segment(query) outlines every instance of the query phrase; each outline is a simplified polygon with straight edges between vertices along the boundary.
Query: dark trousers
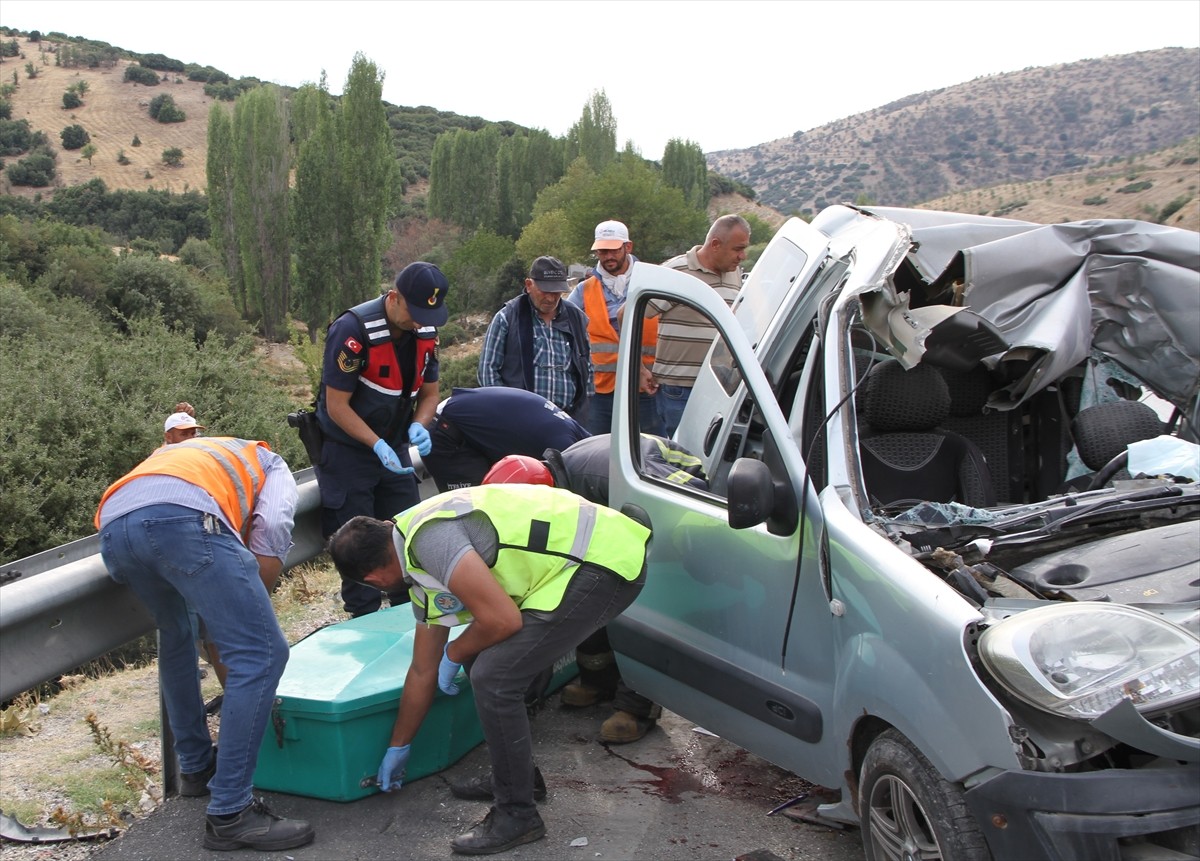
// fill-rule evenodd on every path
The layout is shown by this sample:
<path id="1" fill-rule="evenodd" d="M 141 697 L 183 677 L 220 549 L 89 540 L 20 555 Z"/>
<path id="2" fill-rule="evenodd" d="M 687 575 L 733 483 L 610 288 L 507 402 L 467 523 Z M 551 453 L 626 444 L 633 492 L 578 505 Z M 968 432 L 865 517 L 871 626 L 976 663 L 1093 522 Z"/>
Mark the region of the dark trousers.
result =
<path id="1" fill-rule="evenodd" d="M 387 520 L 418 503 L 420 498 L 415 477 L 411 474 L 397 475 L 384 468 L 374 452 L 361 445 L 348 445 L 327 438 L 324 442 L 317 474 L 322 504 L 321 524 L 323 537 L 327 538 L 342 525 L 354 517 L 361 515 Z M 354 617 L 377 611 L 382 603 L 382 594 L 378 589 L 351 581 L 343 581 L 341 592 L 345 610 Z M 407 592 L 403 590 L 388 596 L 394 605 L 408 601 Z M 396 449 L 401 461 L 407 465 L 408 455 L 406 445 Z"/>
<path id="2" fill-rule="evenodd" d="M 432 447 L 429 455 L 423 456 L 422 461 L 437 485 L 439 492 L 481 484 L 484 477 L 493 464 L 490 458 L 466 442 L 461 433 L 446 420 L 439 417 L 430 433 Z"/>
<path id="3" fill-rule="evenodd" d="M 576 570 L 559 606 L 552 611 L 522 611 L 523 626 L 515 635 L 480 652 L 469 667 L 469 676 L 492 764 L 492 785 L 497 806 L 503 809 L 532 809 L 534 769 L 529 719 L 524 696 L 533 678 L 544 668 L 577 646 L 583 639 L 626 609 L 640 593 L 645 581 L 645 567 L 636 581 L 627 581 L 598 566 L 586 562 Z"/>

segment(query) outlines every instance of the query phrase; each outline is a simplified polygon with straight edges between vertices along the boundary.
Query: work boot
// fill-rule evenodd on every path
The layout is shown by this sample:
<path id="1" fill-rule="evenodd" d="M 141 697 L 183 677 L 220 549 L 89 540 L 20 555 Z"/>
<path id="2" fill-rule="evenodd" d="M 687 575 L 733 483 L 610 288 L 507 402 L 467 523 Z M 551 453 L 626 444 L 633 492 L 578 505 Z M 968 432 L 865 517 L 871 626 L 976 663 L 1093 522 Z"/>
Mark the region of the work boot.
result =
<path id="1" fill-rule="evenodd" d="M 217 746 L 213 745 L 211 752 L 211 757 L 209 765 L 199 772 L 189 773 L 180 773 L 179 795 L 186 797 L 203 797 L 210 794 L 207 784 L 215 773 L 217 758 Z"/>
<path id="2" fill-rule="evenodd" d="M 466 800 L 489 801 L 494 799 L 491 773 L 458 782 L 450 782 L 450 791 L 455 797 Z M 547 796 L 547 790 L 545 782 L 540 770 L 535 765 L 534 774 L 534 788 L 533 797 L 535 801 L 543 801 Z"/>
<path id="3" fill-rule="evenodd" d="M 623 744 L 636 741 L 644 737 L 651 728 L 655 726 L 656 721 L 652 719 L 639 717 L 625 711 L 617 710 L 602 725 L 598 737 L 600 742 L 607 744 Z"/>
<path id="4" fill-rule="evenodd" d="M 573 707 L 584 707 L 594 705 L 602 701 L 614 699 L 615 690 L 606 690 L 579 682 L 573 682 L 563 687 L 561 698 L 562 705 Z"/>
<path id="5" fill-rule="evenodd" d="M 206 818 L 206 828 L 203 844 L 206 849 L 222 851 L 247 848 L 263 851 L 274 851 L 297 847 L 310 843 L 315 838 L 315 832 L 309 823 L 303 820 L 282 818 L 272 813 L 262 799 L 254 799 L 248 806 L 226 821 L 225 817 L 209 814 Z"/>
<path id="6" fill-rule="evenodd" d="M 469 855 L 481 855 L 499 853 L 520 845 L 538 840 L 545 836 L 545 826 L 535 807 L 511 805 L 508 810 L 493 806 L 484 819 L 469 831 L 455 838 L 451 844 L 453 852 Z"/>

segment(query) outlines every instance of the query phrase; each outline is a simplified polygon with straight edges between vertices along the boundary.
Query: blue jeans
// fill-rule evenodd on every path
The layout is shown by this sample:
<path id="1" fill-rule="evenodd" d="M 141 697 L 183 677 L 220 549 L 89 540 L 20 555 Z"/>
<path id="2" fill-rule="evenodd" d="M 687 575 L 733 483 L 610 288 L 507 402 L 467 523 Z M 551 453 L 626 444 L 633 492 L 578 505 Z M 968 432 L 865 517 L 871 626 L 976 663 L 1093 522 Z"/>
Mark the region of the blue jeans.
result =
<path id="1" fill-rule="evenodd" d="M 198 655 L 188 608 L 200 615 L 228 670 L 222 706 L 219 752 L 207 812 L 214 815 L 238 812 L 252 801 L 252 784 L 260 743 L 269 719 L 275 693 L 288 658 L 288 646 L 260 576 L 256 558 L 227 527 L 191 508 L 161 504 L 137 509 L 106 525 L 100 533 L 102 558 L 112 579 L 129 587 L 153 615 L 159 634 L 159 666 L 162 692 L 182 772 L 195 773 L 209 766 L 212 745 L 199 684 Z"/>
<path id="2" fill-rule="evenodd" d="M 588 397 L 588 413 L 585 425 L 590 434 L 596 435 L 611 433 L 614 401 L 614 394 L 596 394 Z M 661 435 L 659 408 L 655 396 L 640 393 L 638 407 L 639 432 L 657 435 Z"/>
<path id="3" fill-rule="evenodd" d="M 672 437 L 679 424 L 693 387 L 661 384 L 656 396 L 662 428 L 661 435 L 668 438 Z"/>

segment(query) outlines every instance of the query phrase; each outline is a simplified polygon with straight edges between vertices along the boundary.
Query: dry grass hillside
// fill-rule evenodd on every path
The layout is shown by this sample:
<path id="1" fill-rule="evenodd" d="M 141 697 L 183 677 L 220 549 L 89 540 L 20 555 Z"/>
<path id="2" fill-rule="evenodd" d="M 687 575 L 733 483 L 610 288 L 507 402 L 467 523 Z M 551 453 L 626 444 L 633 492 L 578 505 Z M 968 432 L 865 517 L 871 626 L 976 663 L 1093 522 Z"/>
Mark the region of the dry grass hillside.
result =
<path id="1" fill-rule="evenodd" d="M 1200 133 L 1200 49 L 1167 48 L 981 77 L 958 85 L 912 95 L 880 107 L 746 149 L 708 153 L 710 168 L 754 187 L 761 201 L 784 211 L 818 211 L 826 205 L 863 196 L 887 205 L 908 206 L 957 191 L 1009 182 L 1038 180 L 1079 169 L 1095 170 L 1112 160 L 1173 146 Z"/>
<path id="2" fill-rule="evenodd" d="M 1052 176 L 1040 181 L 1001 184 L 987 188 L 958 192 L 923 203 L 920 208 L 1003 216 L 1041 223 L 1052 223 L 1101 218 L 1127 218 L 1159 222 L 1194 231 L 1200 231 L 1200 138 L 1195 138 L 1185 144 L 1135 158 L 1122 160 L 1096 168 Z"/>
<path id="3" fill-rule="evenodd" d="M 10 82 L 15 71 L 20 83 L 11 99 L 13 120 L 27 119 L 33 131 L 43 131 L 58 157 L 55 187 L 79 185 L 98 177 L 111 189 L 164 190 L 179 193 L 189 190 L 204 190 L 206 183 L 206 145 L 208 114 L 215 100 L 204 94 L 204 83 L 188 81 L 183 76 L 167 75 L 167 81 L 151 87 L 122 81 L 129 61 L 121 60 L 110 68 L 83 69 L 55 66 L 54 54 L 43 51 L 53 43 L 30 43 L 19 39 L 24 58 L 7 58 L 0 66 L 0 79 Z M 76 151 L 62 150 L 60 132 L 74 123 L 84 127 L 97 151 L 90 163 Z M 149 116 L 147 105 L 159 93 L 169 93 L 186 116 L 185 122 L 161 124 Z M 81 107 L 71 110 L 64 109 L 62 98 L 68 86 L 82 79 L 89 86 Z M 184 152 L 183 163 L 171 168 L 162 162 L 162 151 L 176 147 Z M 6 177 L 1 180 L 3 192 L 28 196 L 53 190 L 10 186 Z M 29 79 L 24 65 L 32 61 L 38 76 Z M 130 162 L 127 166 L 117 163 L 121 149 Z M 135 136 L 140 139 L 140 147 L 131 145 Z M 233 103 L 216 102 L 230 109 Z"/>

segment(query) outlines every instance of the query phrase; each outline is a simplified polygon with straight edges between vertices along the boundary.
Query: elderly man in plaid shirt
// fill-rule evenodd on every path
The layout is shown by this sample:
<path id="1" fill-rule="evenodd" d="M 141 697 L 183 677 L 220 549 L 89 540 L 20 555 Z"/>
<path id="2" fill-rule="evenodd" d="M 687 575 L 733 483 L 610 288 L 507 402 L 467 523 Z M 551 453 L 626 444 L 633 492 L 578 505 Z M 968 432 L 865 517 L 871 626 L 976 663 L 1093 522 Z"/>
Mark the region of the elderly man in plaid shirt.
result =
<path id="1" fill-rule="evenodd" d="M 478 378 L 480 386 L 504 386 L 526 389 L 544 397 L 582 423 L 588 396 L 592 390 L 592 367 L 587 330 L 587 318 L 581 309 L 562 300 L 569 287 L 566 267 L 554 257 L 538 257 L 524 282 L 525 291 L 505 304 L 490 322 L 479 363 Z"/>

